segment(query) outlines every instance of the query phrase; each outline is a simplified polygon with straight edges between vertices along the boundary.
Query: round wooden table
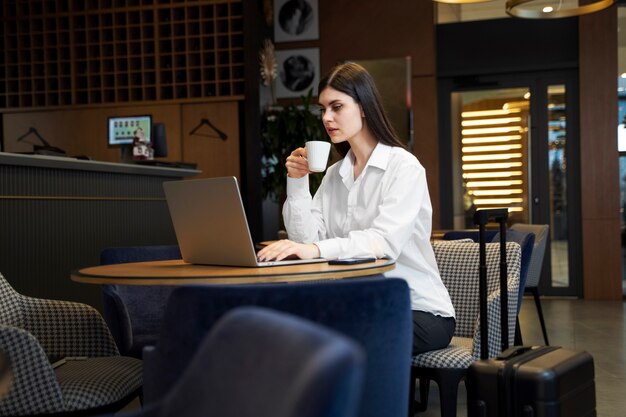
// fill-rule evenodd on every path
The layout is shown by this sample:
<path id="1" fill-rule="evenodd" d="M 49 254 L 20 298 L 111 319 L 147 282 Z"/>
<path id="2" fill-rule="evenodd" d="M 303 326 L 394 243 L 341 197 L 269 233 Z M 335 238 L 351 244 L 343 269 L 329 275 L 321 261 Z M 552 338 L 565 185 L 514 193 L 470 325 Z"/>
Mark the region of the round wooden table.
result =
<path id="1" fill-rule="evenodd" d="M 156 261 L 105 265 L 83 268 L 72 273 L 71 280 L 78 282 L 92 284 L 149 285 L 217 284 L 237 284 L 291 282 L 353 278 L 379 274 L 395 269 L 395 261 L 385 259 L 381 259 L 374 262 L 354 265 L 330 265 L 326 262 L 318 263 L 264 267 L 239 267 L 189 264 L 181 260 Z"/>

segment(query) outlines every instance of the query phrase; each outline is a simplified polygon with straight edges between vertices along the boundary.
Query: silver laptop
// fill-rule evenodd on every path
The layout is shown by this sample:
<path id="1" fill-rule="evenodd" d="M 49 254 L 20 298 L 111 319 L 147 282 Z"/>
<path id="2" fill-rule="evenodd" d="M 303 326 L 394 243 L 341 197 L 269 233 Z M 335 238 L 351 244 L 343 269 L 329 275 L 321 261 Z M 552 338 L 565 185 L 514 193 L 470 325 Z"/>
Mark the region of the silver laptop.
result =
<path id="1" fill-rule="evenodd" d="M 302 260 L 303 259 L 262 262 L 258 262 L 255 249 L 251 237 L 236 178 L 232 177 L 171 181 L 163 183 L 166 198 L 176 235 L 183 259 L 187 262 L 197 264 L 239 266 L 257 267 L 286 265 L 303 263 L 326 262 L 322 258 Z"/>

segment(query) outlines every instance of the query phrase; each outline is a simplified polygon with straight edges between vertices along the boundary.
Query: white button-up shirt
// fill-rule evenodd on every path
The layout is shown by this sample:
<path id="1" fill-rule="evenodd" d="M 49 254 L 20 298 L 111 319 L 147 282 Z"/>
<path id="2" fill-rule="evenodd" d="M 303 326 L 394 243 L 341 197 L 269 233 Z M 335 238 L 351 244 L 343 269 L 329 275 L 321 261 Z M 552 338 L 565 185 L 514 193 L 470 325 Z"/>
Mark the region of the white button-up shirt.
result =
<path id="1" fill-rule="evenodd" d="M 432 208 L 427 186 L 425 171 L 414 155 L 399 147 L 393 147 L 378 143 L 359 177 L 354 179 L 354 157 L 351 150 L 344 159 L 329 167 L 314 198 L 310 195 L 308 175 L 299 179 L 287 178 L 287 199 L 283 207 L 283 215 L 289 238 L 299 243 L 315 243 L 319 248 L 321 256 L 328 259 L 359 257 L 389 258 L 396 260 L 396 268 L 384 275 L 400 277 L 406 280 L 410 288 L 412 309 L 427 312 L 445 317 L 454 317 L 454 310 L 448 292 L 441 280 L 430 240 L 432 224 Z"/>

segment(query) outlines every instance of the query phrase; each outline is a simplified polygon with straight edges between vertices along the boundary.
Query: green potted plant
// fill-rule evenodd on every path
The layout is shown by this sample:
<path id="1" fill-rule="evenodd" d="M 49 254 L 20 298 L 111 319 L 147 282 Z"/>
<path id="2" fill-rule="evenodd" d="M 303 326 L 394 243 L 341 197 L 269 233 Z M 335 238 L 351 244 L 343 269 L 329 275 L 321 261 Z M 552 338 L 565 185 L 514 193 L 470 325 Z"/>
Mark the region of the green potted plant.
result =
<path id="1" fill-rule="evenodd" d="M 301 97 L 301 104 L 292 104 L 285 106 L 269 106 L 262 115 L 261 137 L 262 143 L 262 192 L 264 198 L 268 198 L 281 205 L 286 197 L 286 172 L 285 163 L 286 159 L 294 149 L 304 146 L 305 142 L 312 140 L 327 141 L 328 137 L 321 121 L 319 112 L 312 105 L 313 90 L 311 88 L 306 95 Z M 310 181 L 312 195 L 317 189 L 321 181 L 323 174 L 310 174 Z"/>

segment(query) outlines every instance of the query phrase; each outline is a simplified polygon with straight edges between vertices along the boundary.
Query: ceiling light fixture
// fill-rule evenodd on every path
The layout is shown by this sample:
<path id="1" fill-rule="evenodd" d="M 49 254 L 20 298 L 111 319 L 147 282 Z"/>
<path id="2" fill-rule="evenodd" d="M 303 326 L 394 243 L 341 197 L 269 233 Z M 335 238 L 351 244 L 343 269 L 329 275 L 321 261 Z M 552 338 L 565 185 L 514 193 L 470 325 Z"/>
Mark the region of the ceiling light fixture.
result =
<path id="1" fill-rule="evenodd" d="M 493 0 L 433 0 L 440 3 L 453 4 L 460 4 L 458 5 L 466 4 L 481 3 L 491 1 Z"/>
<path id="2" fill-rule="evenodd" d="M 563 0 L 555 0 L 557 7 L 545 6 L 546 1 L 538 0 L 507 0 L 505 9 L 507 14 L 514 17 L 533 19 L 548 19 L 578 16 L 595 12 L 606 9 L 614 4 L 616 0 L 598 0 L 592 3 L 573 7 L 562 7 Z"/>

